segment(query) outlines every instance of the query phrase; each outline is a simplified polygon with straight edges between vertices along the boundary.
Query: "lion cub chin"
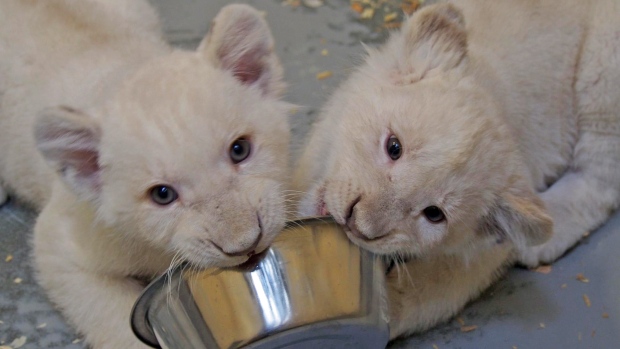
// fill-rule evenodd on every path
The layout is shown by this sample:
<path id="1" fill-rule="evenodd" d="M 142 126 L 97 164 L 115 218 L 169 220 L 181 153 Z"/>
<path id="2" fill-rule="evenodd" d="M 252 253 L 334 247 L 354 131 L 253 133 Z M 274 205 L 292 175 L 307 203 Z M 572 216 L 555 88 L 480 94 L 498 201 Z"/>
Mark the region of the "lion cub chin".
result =
<path id="1" fill-rule="evenodd" d="M 146 2 L 133 0 L 114 6 L 104 2 L 59 0 L 34 1 L 4 0 L 0 3 L 0 176 L 4 189 L 11 195 L 41 210 L 34 230 L 34 257 L 39 280 L 51 299 L 94 349 L 143 348 L 129 328 L 130 309 L 145 285 L 140 280 L 149 280 L 183 259 L 197 267 L 234 266 L 265 249 L 284 225 L 283 186 L 288 176 L 289 105 L 279 100 L 284 88 L 280 63 L 273 51 L 273 38 L 261 13 L 246 5 L 228 5 L 219 12 L 210 30 L 195 52 L 174 50 L 162 41 L 154 11 Z"/>
<path id="2" fill-rule="evenodd" d="M 616 1 L 572 1 L 552 0 L 540 2 L 463 0 L 427 6 L 418 11 L 379 50 L 370 49 L 366 60 L 332 96 L 311 133 L 294 178 L 294 190 L 306 193 L 296 209 L 300 216 L 329 212 L 345 229 L 350 239 L 362 247 L 407 262 L 397 268 L 412 276 L 399 281 L 396 271 L 388 274 L 392 313 L 392 338 L 425 329 L 452 316 L 490 284 L 516 259 L 530 267 L 555 260 L 584 235 L 604 222 L 620 202 L 620 38 L 620 7 Z"/>

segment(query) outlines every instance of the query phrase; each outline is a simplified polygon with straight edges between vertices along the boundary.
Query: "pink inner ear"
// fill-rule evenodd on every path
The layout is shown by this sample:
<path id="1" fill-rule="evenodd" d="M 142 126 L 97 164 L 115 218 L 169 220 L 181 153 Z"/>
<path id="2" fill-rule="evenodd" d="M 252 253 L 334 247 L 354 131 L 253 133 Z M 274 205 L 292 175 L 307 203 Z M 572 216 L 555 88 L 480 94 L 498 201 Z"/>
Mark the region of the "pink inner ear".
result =
<path id="1" fill-rule="evenodd" d="M 98 162 L 98 151 L 80 149 L 69 152 L 65 155 L 66 157 L 66 162 L 72 166 L 76 171 L 79 176 L 84 177 L 89 177 L 97 174 L 100 168 Z"/>
<path id="2" fill-rule="evenodd" d="M 237 79 L 244 84 L 253 84 L 260 80 L 262 76 L 266 73 L 267 64 L 266 59 L 270 53 L 269 41 L 268 38 L 256 36 L 258 30 L 260 32 L 260 23 L 254 18 L 245 18 L 235 23 L 234 27 L 228 28 L 221 45 L 216 52 L 222 64 L 222 68 L 232 72 Z"/>
<path id="3" fill-rule="evenodd" d="M 90 190 L 96 191 L 100 188 L 101 184 L 99 160 L 99 154 L 96 149 L 97 137 L 91 130 L 83 129 L 68 129 L 60 127 L 49 127 L 38 131 L 37 137 L 40 149 L 47 158 L 57 163 L 63 176 L 69 176 L 75 180 L 77 185 L 81 186 L 85 185 Z"/>
<path id="4" fill-rule="evenodd" d="M 259 79 L 263 73 L 264 67 L 262 60 L 265 54 L 264 50 L 259 47 L 256 47 L 244 53 L 228 66 L 223 68 L 230 70 L 239 81 L 245 84 L 252 84 L 259 80 Z"/>

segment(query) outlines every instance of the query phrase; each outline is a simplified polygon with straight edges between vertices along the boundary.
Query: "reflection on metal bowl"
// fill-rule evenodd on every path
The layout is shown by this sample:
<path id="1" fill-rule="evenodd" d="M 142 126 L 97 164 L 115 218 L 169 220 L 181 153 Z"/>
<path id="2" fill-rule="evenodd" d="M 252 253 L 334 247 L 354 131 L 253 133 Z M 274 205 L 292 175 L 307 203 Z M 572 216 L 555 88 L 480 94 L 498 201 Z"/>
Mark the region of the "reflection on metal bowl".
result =
<path id="1" fill-rule="evenodd" d="M 148 286 L 134 307 L 131 321 L 134 332 L 144 343 L 154 347 L 173 349 L 214 349 L 321 348 L 385 348 L 389 336 L 384 274 L 384 266 L 380 259 L 352 244 L 338 225 L 330 217 L 319 217 L 290 222 L 270 247 L 253 261 L 233 269 L 211 269 L 192 271 L 179 267 L 169 274 L 163 275 Z"/>

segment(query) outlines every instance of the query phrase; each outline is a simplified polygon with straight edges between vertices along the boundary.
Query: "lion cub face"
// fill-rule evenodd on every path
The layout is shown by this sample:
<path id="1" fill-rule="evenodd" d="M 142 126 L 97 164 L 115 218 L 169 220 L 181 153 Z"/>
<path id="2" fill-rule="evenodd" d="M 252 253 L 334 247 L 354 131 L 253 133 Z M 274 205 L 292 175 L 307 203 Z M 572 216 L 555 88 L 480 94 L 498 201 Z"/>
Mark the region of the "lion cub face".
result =
<path id="1" fill-rule="evenodd" d="M 126 80 L 112 98 L 101 107 L 86 111 L 58 108 L 47 110 L 37 121 L 36 135 L 39 148 L 48 161 L 58 170 L 66 184 L 81 198 L 93 203 L 103 224 L 114 227 L 132 242 L 152 244 L 202 267 L 237 265 L 266 248 L 284 224 L 283 184 L 287 176 L 289 131 L 287 115 L 289 106 L 278 99 L 283 87 L 281 68 L 273 52 L 273 40 L 266 24 L 258 12 L 246 6 L 234 5 L 224 8 L 218 15 L 210 32 L 196 52 L 174 52 L 150 62 Z"/>
<path id="2" fill-rule="evenodd" d="M 366 63 L 335 93 L 324 114 L 321 139 L 325 171 L 307 196 L 314 202 L 317 211 L 327 211 L 344 227 L 350 239 L 365 248 L 381 254 L 417 255 L 436 249 L 455 251 L 472 244 L 479 238 L 493 243 L 506 237 L 519 244 L 540 243 L 548 238 L 552 224 L 541 202 L 532 191 L 523 173 L 515 147 L 501 119 L 501 111 L 491 96 L 482 89 L 470 75 L 472 63 L 467 56 L 465 32 L 460 12 L 450 5 L 442 5 L 421 10 L 408 21 L 400 34 L 395 35 L 381 50 L 370 53 Z"/>

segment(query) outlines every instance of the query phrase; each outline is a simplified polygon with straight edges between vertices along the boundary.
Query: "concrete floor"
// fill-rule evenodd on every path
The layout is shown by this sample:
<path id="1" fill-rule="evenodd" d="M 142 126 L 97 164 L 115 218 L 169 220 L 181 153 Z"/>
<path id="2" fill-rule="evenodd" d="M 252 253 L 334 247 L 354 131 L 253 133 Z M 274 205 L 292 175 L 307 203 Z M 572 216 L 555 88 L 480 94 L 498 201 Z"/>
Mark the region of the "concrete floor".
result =
<path id="1" fill-rule="evenodd" d="M 390 348 L 616 348 L 620 346 L 620 256 L 620 215 L 616 215 L 601 229 L 585 239 L 582 244 L 554 265 L 548 274 L 515 268 L 502 280 L 464 310 L 457 319 L 424 334 L 393 343 Z M 321 105 L 336 85 L 362 57 L 361 41 L 373 46 L 385 39 L 386 31 L 376 32 L 377 26 L 358 21 L 350 9 L 348 0 L 327 0 L 325 5 L 315 9 L 282 5 L 283 0 L 243 1 L 265 11 L 276 39 L 277 49 L 285 67 L 286 79 L 290 86 L 288 100 L 304 107 L 291 120 L 298 141 L 305 133 Z M 49 348 L 85 348 L 79 338 L 53 309 L 34 280 L 30 264 L 28 243 L 35 215 L 28 210 L 9 204 L 0 209 L 0 346 L 17 344 L 25 338 L 24 349 Z M 209 22 L 219 8 L 230 1 L 224 0 L 151 0 L 161 11 L 167 38 L 175 45 L 190 48 L 195 47 L 208 28 Z M 317 81 L 316 73 L 329 70 L 334 76 Z M 463 326 L 478 326 L 469 332 L 462 332 Z M 588 280 L 576 280 L 580 272 Z"/>

